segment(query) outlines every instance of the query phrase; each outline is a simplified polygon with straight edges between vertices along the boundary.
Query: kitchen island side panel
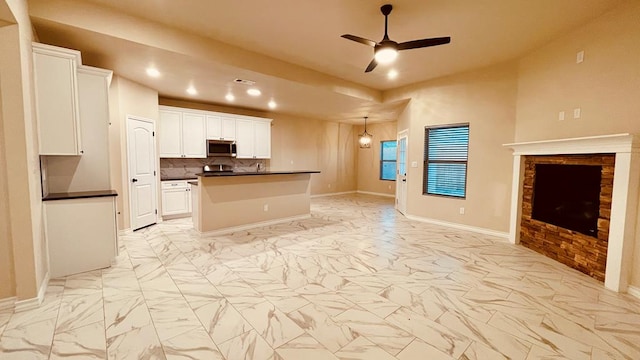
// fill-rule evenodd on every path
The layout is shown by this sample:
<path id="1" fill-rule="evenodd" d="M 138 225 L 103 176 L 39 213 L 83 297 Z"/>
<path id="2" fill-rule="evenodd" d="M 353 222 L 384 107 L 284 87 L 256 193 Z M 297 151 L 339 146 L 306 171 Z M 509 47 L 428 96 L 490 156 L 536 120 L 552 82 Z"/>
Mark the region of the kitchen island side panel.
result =
<path id="1" fill-rule="evenodd" d="M 310 214 L 310 174 L 296 174 L 220 177 L 199 177 L 199 210 L 197 225 L 197 230 L 203 233 L 259 223 L 301 216 Z"/>

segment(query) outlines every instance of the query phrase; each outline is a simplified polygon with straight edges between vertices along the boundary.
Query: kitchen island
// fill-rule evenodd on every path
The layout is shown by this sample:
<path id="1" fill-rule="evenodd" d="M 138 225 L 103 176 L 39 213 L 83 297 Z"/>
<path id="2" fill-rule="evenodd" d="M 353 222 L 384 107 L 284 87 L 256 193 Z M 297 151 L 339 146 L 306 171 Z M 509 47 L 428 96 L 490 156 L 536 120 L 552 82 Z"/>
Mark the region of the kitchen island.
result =
<path id="1" fill-rule="evenodd" d="M 198 185 L 192 186 L 193 214 L 194 226 L 200 233 L 224 233 L 242 230 L 257 226 L 261 226 L 310 217 L 310 179 L 312 174 L 320 171 L 261 171 L 259 172 L 211 172 L 196 174 L 198 178 Z"/>

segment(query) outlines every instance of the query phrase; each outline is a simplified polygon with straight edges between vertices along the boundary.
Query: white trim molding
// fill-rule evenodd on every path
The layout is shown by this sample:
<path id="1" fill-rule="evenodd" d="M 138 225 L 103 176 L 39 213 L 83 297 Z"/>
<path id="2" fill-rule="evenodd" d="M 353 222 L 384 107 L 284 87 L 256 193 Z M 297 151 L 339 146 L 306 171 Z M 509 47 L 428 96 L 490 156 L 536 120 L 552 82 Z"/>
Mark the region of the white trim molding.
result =
<path id="1" fill-rule="evenodd" d="M 14 311 L 18 312 L 30 310 L 38 308 L 43 302 L 50 278 L 49 272 L 47 272 L 40 286 L 38 293 L 36 297 L 24 300 L 20 300 L 15 302 L 15 307 Z"/>
<path id="2" fill-rule="evenodd" d="M 225 234 L 252 229 L 274 225 L 288 222 L 302 220 L 310 218 L 311 216 L 309 213 L 304 215 L 296 216 L 260 222 L 244 225 L 239 226 L 231 227 L 205 232 L 200 232 L 196 230 L 200 235 L 205 236 L 213 236 Z"/>
<path id="3" fill-rule="evenodd" d="M 504 239 L 508 239 L 509 235 L 508 233 L 494 230 L 466 225 L 428 218 L 421 217 L 407 214 L 406 217 L 411 220 L 427 223 L 467 231 L 496 237 Z"/>
<path id="4" fill-rule="evenodd" d="M 335 196 L 340 195 L 353 194 L 357 192 L 354 190 L 355 191 L 338 192 L 332 193 L 328 193 L 316 194 L 309 196 L 312 198 L 324 197 L 329 196 Z"/>
<path id="5" fill-rule="evenodd" d="M 384 197 L 395 198 L 395 194 L 389 194 L 373 192 L 363 191 L 357 190 L 356 193 L 361 194 L 371 195 L 376 196 Z"/>
<path id="6" fill-rule="evenodd" d="M 625 133 L 619 134 L 552 140 L 506 144 L 502 146 L 512 149 L 514 157 L 509 240 L 513 244 L 519 243 L 523 178 L 523 156 L 530 155 L 549 155 L 594 154 L 615 153 L 615 162 L 613 188 L 605 280 L 605 287 L 616 292 L 627 292 L 632 264 L 633 249 L 635 240 L 635 228 L 637 219 L 638 191 L 638 185 L 640 181 L 640 138 L 636 135 Z"/>
<path id="7" fill-rule="evenodd" d="M 627 293 L 630 295 L 640 299 L 640 288 L 633 286 L 629 285 L 627 288 Z"/>
<path id="8" fill-rule="evenodd" d="M 5 299 L 0 299 L 0 311 L 11 310 L 13 310 L 15 307 L 16 299 L 15 295 L 14 297 L 4 298 Z"/>

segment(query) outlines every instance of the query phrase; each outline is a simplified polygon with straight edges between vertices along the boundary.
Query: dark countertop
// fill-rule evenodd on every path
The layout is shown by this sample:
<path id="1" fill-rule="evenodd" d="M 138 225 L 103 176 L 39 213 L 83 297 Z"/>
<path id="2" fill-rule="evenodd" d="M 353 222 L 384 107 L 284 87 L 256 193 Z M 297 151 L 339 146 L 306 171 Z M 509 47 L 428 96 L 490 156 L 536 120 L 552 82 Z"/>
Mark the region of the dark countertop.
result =
<path id="1" fill-rule="evenodd" d="M 50 193 L 42 199 L 43 201 L 58 200 L 74 199 L 85 198 L 104 197 L 117 196 L 117 192 L 114 190 L 98 190 L 96 191 L 69 192 L 61 193 Z"/>
<path id="2" fill-rule="evenodd" d="M 249 172 L 214 172 L 200 173 L 196 174 L 197 176 L 208 177 L 219 177 L 242 176 L 270 175 L 280 175 L 303 174 L 320 173 L 320 171 L 310 171 L 303 170 L 301 171 L 271 171 Z"/>
<path id="3" fill-rule="evenodd" d="M 188 184 L 195 185 L 197 186 L 198 185 L 198 181 L 196 180 L 190 180 L 192 181 L 187 181 Z"/>
<path id="4" fill-rule="evenodd" d="M 161 181 L 171 181 L 188 180 L 195 180 L 198 178 L 194 176 L 182 176 L 180 177 L 161 177 Z"/>

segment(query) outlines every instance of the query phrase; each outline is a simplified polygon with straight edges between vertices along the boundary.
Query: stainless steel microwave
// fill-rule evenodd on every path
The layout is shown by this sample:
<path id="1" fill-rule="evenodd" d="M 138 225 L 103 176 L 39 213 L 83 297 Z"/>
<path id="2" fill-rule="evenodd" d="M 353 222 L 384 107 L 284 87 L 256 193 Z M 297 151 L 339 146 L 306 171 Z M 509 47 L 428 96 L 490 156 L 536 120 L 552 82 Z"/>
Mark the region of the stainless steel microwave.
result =
<path id="1" fill-rule="evenodd" d="M 214 140 L 207 140 L 207 150 L 208 156 L 213 157 L 236 157 L 237 154 L 236 149 L 236 145 L 234 141 Z"/>

